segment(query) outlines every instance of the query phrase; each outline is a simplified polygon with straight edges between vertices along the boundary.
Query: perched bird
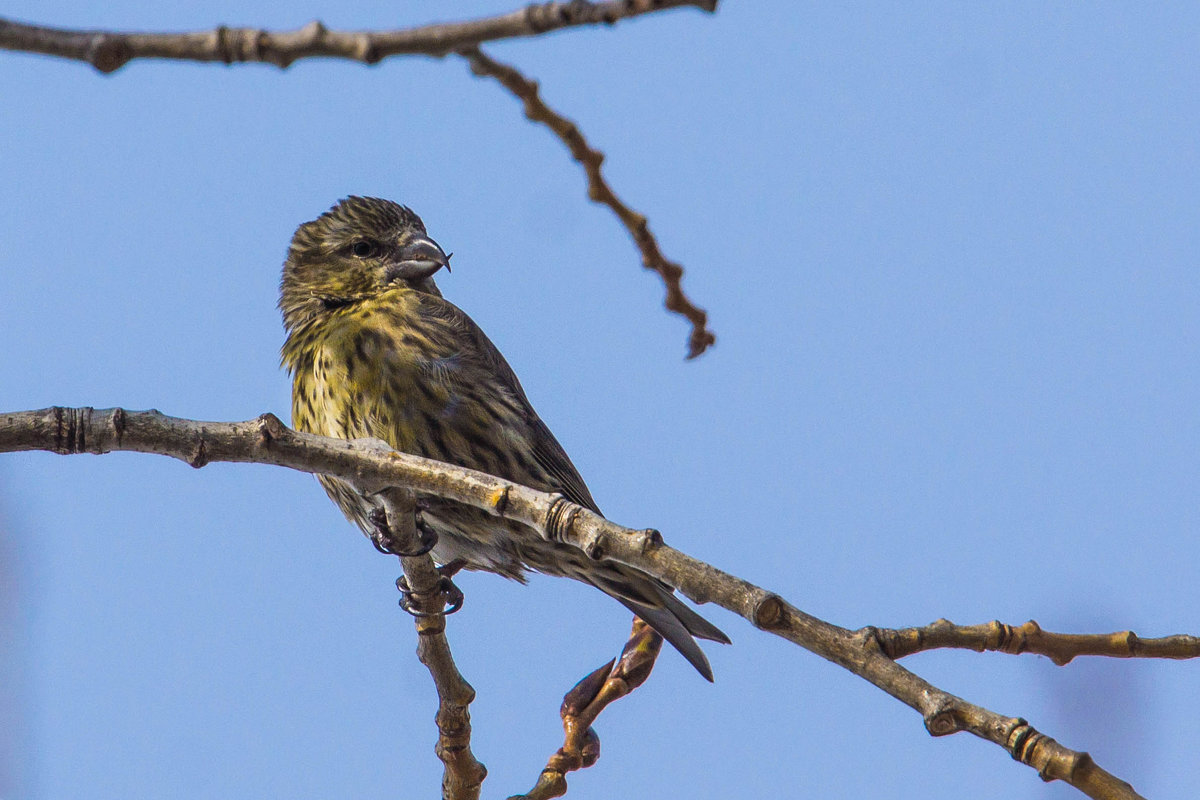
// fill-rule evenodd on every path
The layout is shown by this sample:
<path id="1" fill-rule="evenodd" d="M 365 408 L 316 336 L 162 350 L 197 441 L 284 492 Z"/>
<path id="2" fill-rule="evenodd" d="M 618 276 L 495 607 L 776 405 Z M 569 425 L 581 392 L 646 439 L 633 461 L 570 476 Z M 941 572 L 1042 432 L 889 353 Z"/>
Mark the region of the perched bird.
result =
<path id="1" fill-rule="evenodd" d="M 412 210 L 387 200 L 351 196 L 295 231 L 283 269 L 279 304 L 287 334 L 281 361 L 293 378 L 293 424 L 299 430 L 340 438 L 378 437 L 397 450 L 474 469 L 544 491 L 561 492 L 567 499 L 599 513 L 591 494 L 560 444 L 535 412 L 514 373 L 499 351 L 468 315 L 443 297 L 431 277 L 450 261 Z M 681 602 L 666 585 L 633 567 L 591 559 L 574 546 L 547 541 L 523 525 L 450 500 L 423 498 L 422 520 L 438 536 L 432 555 L 438 563 L 465 562 L 467 569 L 488 570 L 520 581 L 526 569 L 585 581 L 617 599 L 676 647 L 710 681 L 712 668 L 692 636 L 728 643 L 726 635 Z M 371 536 L 376 503 L 336 478 L 320 476 L 322 485 L 347 516 Z"/>

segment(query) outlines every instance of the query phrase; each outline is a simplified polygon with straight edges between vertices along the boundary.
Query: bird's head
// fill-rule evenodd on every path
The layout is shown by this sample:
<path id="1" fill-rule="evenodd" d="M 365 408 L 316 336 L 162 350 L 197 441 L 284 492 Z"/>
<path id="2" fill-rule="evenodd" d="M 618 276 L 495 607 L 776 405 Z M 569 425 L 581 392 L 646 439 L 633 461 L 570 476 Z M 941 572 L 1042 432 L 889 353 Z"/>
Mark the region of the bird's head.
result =
<path id="1" fill-rule="evenodd" d="M 302 224 L 294 234 L 283 270 L 280 304 L 288 328 L 327 310 L 369 299 L 390 288 L 403 287 L 441 295 L 431 277 L 442 267 L 449 268 L 449 257 L 427 234 L 421 219 L 407 207 L 383 199 L 352 196 L 341 201 L 315 220 Z"/>

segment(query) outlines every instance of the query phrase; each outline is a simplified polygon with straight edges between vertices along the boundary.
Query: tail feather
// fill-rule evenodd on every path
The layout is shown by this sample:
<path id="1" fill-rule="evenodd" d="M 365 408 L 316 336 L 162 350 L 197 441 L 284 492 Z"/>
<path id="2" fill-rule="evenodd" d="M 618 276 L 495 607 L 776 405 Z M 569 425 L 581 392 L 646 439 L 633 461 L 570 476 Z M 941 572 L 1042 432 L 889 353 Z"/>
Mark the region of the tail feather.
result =
<path id="1" fill-rule="evenodd" d="M 709 681 L 713 681 L 713 669 L 693 636 L 730 645 L 730 639 L 720 629 L 688 607 L 672 593 L 671 589 L 647 578 L 635 584 L 625 583 L 623 589 L 636 589 L 647 601 L 635 600 L 630 591 L 614 591 L 600 583 L 600 588 L 644 620 L 686 658 L 693 668 Z"/>
<path id="2" fill-rule="evenodd" d="M 619 596 L 615 598 L 648 624 L 667 641 L 673 645 L 706 680 L 713 683 L 714 677 L 708 660 L 692 635 L 677 617 L 665 608 L 651 608 Z"/>
<path id="3" fill-rule="evenodd" d="M 668 612 L 678 619 L 691 635 L 704 639 L 730 645 L 731 641 L 725 633 L 684 603 L 666 587 L 661 587 L 659 591 L 661 602 Z"/>
<path id="4" fill-rule="evenodd" d="M 729 644 L 730 640 L 721 630 L 687 606 L 674 594 L 671 588 L 639 570 L 621 565 L 609 563 L 605 565 L 608 569 L 589 571 L 578 576 L 615 599 L 647 623 L 667 641 L 671 643 L 708 681 L 713 681 L 712 670 L 705 655 L 693 637 Z"/>

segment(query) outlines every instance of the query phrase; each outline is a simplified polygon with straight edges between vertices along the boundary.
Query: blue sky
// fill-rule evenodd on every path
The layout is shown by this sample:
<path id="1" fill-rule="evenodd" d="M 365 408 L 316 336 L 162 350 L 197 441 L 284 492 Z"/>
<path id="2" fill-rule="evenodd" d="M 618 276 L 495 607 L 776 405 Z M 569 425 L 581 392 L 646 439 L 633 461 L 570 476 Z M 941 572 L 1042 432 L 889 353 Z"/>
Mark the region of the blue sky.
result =
<path id="1" fill-rule="evenodd" d="M 803 609 L 844 626 L 1036 620 L 1050 630 L 1198 633 L 1200 246 L 1200 12 L 1194 4 L 833 4 L 725 2 L 715 16 L 685 11 L 490 48 L 541 81 L 546 97 L 608 154 L 607 176 L 687 269 L 686 290 L 710 312 L 719 345 L 696 362 L 683 361 L 686 325 L 660 309 L 661 292 L 612 216 L 584 200 L 581 174 L 556 139 L 525 121 L 515 100 L 453 59 L 299 63 L 291 69 L 137 62 L 106 78 L 79 64 L 13 53 L 0 56 L 0 331 L 0 410 L 113 404 L 217 421 L 289 412 L 289 383 L 278 367 L 277 273 L 293 228 L 351 192 L 409 203 L 456 262 L 440 286 L 496 340 L 612 520 L 661 529 L 670 544 L 781 593 Z M 0 740 L 0 795 L 11 798 L 436 796 L 441 766 L 432 753 L 435 698 L 392 584 L 397 570 L 344 521 L 310 476 L 265 467 L 214 464 L 200 471 L 154 456 L 0 457 L 0 577 L 4 588 L 1 710 L 15 721 Z M 711 687 L 669 651 L 646 686 L 600 718 L 601 762 L 571 779 L 570 797 L 876 796 L 1077 797 L 967 734 L 931 740 L 917 715 L 861 680 L 716 608 L 703 609 L 735 642 L 707 648 L 718 679 Z M 585 586 L 542 577 L 525 588 L 487 574 L 460 578 L 468 602 L 449 627 L 452 646 L 475 689 L 475 749 L 490 771 L 485 797 L 526 790 L 560 739 L 557 708 L 565 688 L 619 651 L 629 621 L 622 607 Z M 1197 664 L 1089 660 L 1058 668 L 1044 658 L 936 652 L 904 662 L 944 689 L 1032 724 L 1120 775 L 1148 797 L 1188 797 L 1195 781 Z M 57 25 L 182 30 L 216 25 L 388 27 L 509 10 L 503 3 L 243 3 L 45 2 L 0 4 L 0 15 Z"/>

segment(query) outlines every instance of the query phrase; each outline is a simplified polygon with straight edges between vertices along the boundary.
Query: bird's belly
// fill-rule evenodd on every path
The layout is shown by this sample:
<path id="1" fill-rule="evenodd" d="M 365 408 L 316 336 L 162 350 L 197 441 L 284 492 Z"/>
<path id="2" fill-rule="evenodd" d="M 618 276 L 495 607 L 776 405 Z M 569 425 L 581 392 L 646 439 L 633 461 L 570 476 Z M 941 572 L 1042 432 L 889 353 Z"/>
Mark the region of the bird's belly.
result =
<path id="1" fill-rule="evenodd" d="M 498 573 L 507 577 L 520 580 L 526 566 L 521 558 L 522 542 L 537 538 L 535 533 L 524 526 L 491 515 L 484 511 L 450 501 L 428 498 L 429 506 L 422 514 L 422 520 L 439 538 L 432 552 L 436 561 L 443 564 L 458 560 L 465 562 L 468 568 Z"/>

